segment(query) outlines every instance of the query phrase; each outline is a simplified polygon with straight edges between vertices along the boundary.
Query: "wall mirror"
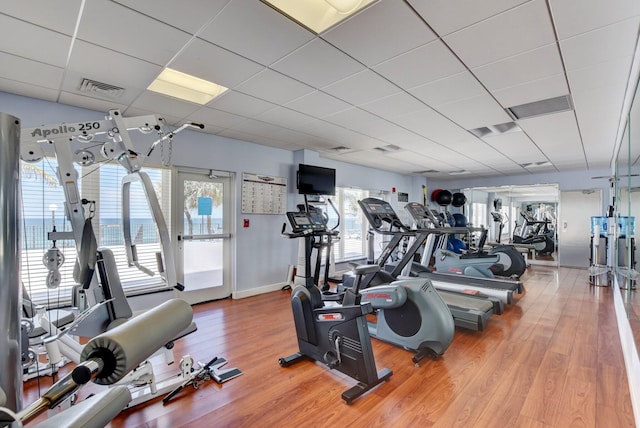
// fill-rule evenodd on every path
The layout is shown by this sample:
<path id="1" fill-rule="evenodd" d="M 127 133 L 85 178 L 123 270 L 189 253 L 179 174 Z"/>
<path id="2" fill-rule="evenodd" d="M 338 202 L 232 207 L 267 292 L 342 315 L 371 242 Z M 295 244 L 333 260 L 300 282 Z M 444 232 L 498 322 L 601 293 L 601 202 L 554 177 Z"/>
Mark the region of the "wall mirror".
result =
<path id="1" fill-rule="evenodd" d="M 640 348 L 640 297 L 637 290 L 638 283 L 637 264 L 638 251 L 636 247 L 635 227 L 640 219 L 640 170 L 639 166 L 640 152 L 640 98 L 638 85 L 636 83 L 635 94 L 628 116 L 625 129 L 620 147 L 616 159 L 612 190 L 614 198 L 615 215 L 619 223 L 617 243 L 614 247 L 613 258 L 614 273 L 618 281 L 636 343 L 636 347 Z"/>
<path id="2" fill-rule="evenodd" d="M 559 195 L 558 185 L 553 184 L 542 185 L 483 187 L 462 189 L 467 198 L 467 203 L 464 208 L 465 214 L 474 226 L 483 226 L 487 228 L 490 242 L 511 243 L 517 243 L 530 246 L 532 250 L 527 253 L 527 260 L 529 264 L 558 265 L 558 233 Z"/>

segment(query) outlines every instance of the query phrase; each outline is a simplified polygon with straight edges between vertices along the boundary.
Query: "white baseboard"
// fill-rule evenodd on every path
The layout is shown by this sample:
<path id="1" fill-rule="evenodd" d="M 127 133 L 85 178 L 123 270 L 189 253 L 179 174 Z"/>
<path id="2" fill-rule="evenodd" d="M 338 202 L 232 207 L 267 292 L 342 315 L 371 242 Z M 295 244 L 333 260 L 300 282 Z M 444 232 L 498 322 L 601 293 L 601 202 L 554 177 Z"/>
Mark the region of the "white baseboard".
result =
<path id="1" fill-rule="evenodd" d="M 231 294 L 233 299 L 239 299 L 253 296 L 275 291 L 281 290 L 284 286 L 288 285 L 287 282 L 280 282 L 282 283 L 277 283 L 247 290 L 235 291 Z"/>

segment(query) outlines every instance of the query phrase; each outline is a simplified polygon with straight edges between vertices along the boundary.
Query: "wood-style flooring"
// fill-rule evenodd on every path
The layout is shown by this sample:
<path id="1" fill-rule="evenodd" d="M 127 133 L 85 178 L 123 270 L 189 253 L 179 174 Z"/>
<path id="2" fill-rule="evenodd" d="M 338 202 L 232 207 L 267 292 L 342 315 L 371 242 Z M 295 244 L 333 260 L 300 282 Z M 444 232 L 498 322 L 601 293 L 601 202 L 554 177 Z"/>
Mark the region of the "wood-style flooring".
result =
<path id="1" fill-rule="evenodd" d="M 411 361 L 412 353 L 372 338 L 377 367 L 393 369 L 391 379 L 348 406 L 341 399 L 341 393 L 355 384 L 353 380 L 318 363 L 304 362 L 285 368 L 279 367 L 278 358 L 298 351 L 290 304 L 290 291 L 279 291 L 239 300 L 226 300 L 194 306 L 194 315 L 199 330 L 175 343 L 177 360 L 185 353 L 204 363 L 214 356 L 225 357 L 229 365 L 243 370 L 243 375 L 221 385 L 209 381 L 198 389 L 188 388 L 164 406 L 160 399 L 124 411 L 111 423 L 115 427 L 418 427 L 633 427 L 634 421 L 610 288 L 589 286 L 587 270 L 532 266 L 523 277 L 526 290 L 502 315 L 492 317 L 485 332 L 475 332 L 457 329 L 453 342 L 443 356 L 436 360 L 425 359 L 418 368 Z M 25 383 L 25 403 L 36 396 L 36 380 Z M 176 364 L 163 370 L 177 374 Z M 43 378 L 41 388 L 47 387 Z"/>

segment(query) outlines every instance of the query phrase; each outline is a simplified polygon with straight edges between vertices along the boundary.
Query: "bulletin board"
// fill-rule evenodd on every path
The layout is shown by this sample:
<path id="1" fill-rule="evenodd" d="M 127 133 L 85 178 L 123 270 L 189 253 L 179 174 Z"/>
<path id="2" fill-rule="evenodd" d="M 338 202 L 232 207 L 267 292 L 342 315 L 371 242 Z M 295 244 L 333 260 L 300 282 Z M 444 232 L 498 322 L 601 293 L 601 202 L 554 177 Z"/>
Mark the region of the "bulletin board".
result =
<path id="1" fill-rule="evenodd" d="M 246 173 L 242 173 L 242 213 L 251 214 L 286 214 L 287 179 L 283 177 L 270 176 L 262 174 Z"/>

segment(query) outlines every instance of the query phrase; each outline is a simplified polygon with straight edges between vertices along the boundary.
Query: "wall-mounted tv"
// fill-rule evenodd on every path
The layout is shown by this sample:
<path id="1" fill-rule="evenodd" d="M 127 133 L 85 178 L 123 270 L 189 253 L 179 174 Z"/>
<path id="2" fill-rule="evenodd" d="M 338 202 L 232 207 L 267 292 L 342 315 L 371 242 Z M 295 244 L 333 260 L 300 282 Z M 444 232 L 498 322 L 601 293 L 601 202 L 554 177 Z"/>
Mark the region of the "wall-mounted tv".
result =
<path id="1" fill-rule="evenodd" d="M 335 169 L 303 164 L 299 164 L 298 171 L 297 180 L 298 194 L 315 195 L 335 195 Z"/>

